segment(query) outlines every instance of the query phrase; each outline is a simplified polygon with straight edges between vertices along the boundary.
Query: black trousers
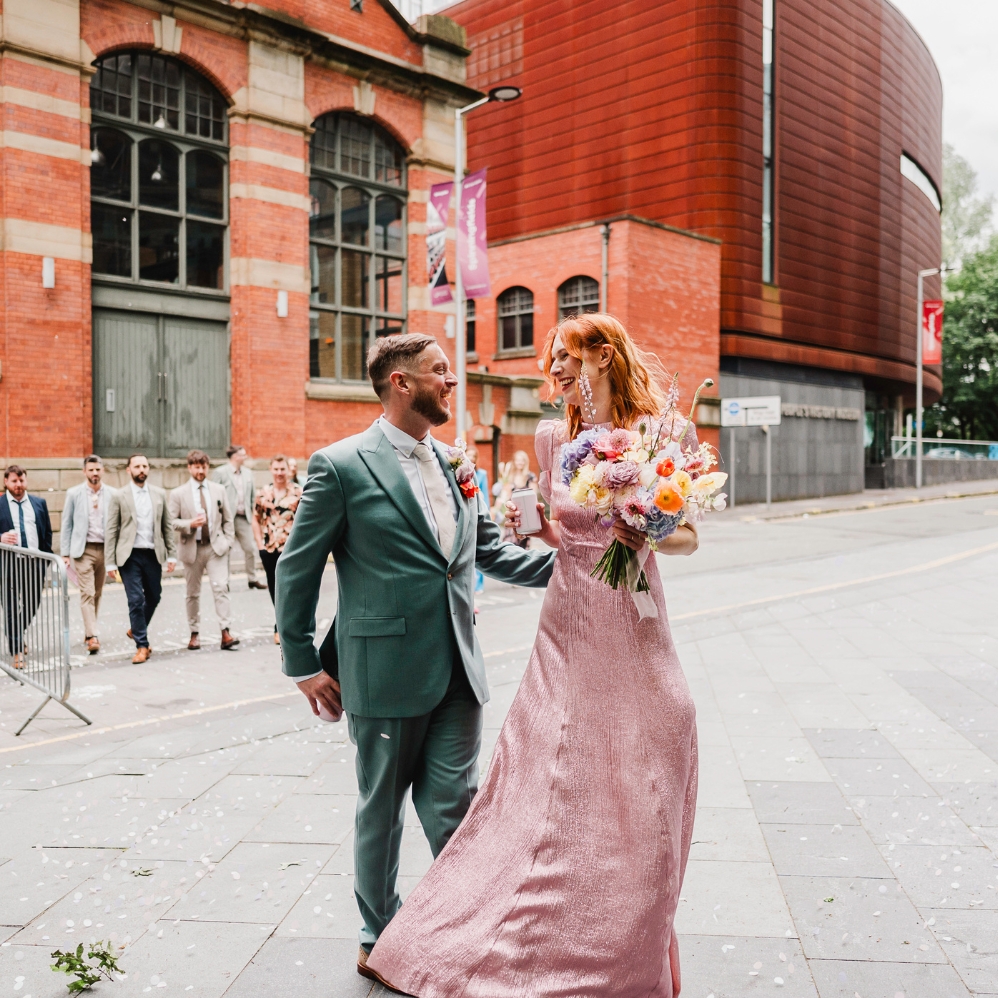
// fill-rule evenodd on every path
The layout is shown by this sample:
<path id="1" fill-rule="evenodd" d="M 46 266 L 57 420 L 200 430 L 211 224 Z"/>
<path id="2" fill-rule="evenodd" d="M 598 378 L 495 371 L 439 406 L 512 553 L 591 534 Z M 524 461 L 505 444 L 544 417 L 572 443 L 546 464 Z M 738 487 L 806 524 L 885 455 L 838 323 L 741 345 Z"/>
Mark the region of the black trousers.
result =
<path id="1" fill-rule="evenodd" d="M 273 605 L 275 602 L 276 566 L 283 550 L 271 552 L 261 548 L 258 552 L 265 572 L 269 594 Z M 275 633 L 278 631 L 275 623 Z"/>
<path id="2" fill-rule="evenodd" d="M 162 585 L 162 568 L 153 549 L 133 548 L 131 555 L 125 563 L 118 568 L 125 590 L 133 639 L 137 647 L 149 647 L 147 629 L 161 597 Z"/>
<path id="3" fill-rule="evenodd" d="M 11 655 L 25 652 L 25 633 L 36 615 L 43 595 L 47 565 L 39 561 L 16 557 L 4 559 L 0 589 L 4 605 L 6 640 Z"/>

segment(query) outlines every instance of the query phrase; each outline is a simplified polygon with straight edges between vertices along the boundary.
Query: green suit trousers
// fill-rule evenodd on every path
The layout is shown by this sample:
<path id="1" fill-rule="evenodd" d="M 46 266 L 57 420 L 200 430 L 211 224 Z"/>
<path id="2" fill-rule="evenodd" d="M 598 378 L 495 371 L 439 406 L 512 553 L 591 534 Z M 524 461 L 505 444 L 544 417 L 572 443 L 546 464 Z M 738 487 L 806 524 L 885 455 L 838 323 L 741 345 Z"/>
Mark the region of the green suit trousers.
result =
<path id="1" fill-rule="evenodd" d="M 478 760 L 482 736 L 483 711 L 459 661 L 444 698 L 430 713 L 414 717 L 373 718 L 348 714 L 349 734 L 357 749 L 356 766 L 359 791 L 355 823 L 355 894 L 364 923 L 360 933 L 360 944 L 368 953 L 400 906 L 397 883 L 407 790 L 411 784 L 412 800 L 435 859 L 467 813 L 478 787 Z"/>

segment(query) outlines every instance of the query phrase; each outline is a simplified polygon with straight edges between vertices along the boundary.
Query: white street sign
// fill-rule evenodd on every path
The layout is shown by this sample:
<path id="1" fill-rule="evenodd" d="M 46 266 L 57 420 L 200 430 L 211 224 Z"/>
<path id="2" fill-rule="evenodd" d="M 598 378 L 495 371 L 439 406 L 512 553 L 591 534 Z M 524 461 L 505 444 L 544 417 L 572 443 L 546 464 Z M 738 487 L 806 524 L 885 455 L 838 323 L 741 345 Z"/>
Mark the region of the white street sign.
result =
<path id="1" fill-rule="evenodd" d="M 781 396 L 757 396 L 757 397 L 722 398 L 721 409 L 721 427 L 758 426 L 775 426 L 781 424 Z"/>

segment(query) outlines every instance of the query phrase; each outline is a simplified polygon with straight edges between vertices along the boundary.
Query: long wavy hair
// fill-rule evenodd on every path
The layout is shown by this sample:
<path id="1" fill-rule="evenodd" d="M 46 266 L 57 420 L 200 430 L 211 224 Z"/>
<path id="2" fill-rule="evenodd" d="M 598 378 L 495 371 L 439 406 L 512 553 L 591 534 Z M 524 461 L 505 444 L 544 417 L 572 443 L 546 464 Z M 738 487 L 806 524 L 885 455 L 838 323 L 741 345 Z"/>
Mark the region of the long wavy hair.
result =
<path id="1" fill-rule="evenodd" d="M 666 409 L 666 394 L 662 385 L 668 376 L 657 356 L 638 348 L 620 321 L 608 313 L 586 313 L 564 319 L 549 331 L 544 347 L 543 371 L 553 394 L 557 392 L 557 384 L 550 372 L 554 339 L 560 334 L 568 353 L 584 362 L 605 343 L 613 347 L 613 357 L 603 377 L 609 378 L 612 424 L 616 427 L 632 428 L 641 417 L 659 417 Z M 571 439 L 575 438 L 582 429 L 583 415 L 580 407 L 566 403 L 566 417 Z"/>

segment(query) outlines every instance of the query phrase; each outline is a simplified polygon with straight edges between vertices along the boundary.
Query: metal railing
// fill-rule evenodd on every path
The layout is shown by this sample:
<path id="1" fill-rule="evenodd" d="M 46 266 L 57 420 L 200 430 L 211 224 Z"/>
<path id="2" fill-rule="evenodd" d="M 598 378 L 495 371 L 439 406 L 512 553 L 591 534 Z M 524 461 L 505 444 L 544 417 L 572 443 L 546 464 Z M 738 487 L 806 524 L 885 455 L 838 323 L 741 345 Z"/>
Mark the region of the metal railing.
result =
<path id="1" fill-rule="evenodd" d="M 0 644 L 0 668 L 18 682 L 35 687 L 47 696 L 15 734 L 20 735 L 51 699 L 56 701 L 88 724 L 93 723 L 69 702 L 70 676 L 69 598 L 67 576 L 62 560 L 56 555 L 0 543 L 0 615 L 4 635 Z"/>
<path id="2" fill-rule="evenodd" d="M 998 460 L 998 442 L 942 438 L 922 438 L 922 459 L 985 460 Z M 915 458 L 917 454 L 917 444 L 915 436 L 891 436 L 891 457 L 896 458 Z"/>

